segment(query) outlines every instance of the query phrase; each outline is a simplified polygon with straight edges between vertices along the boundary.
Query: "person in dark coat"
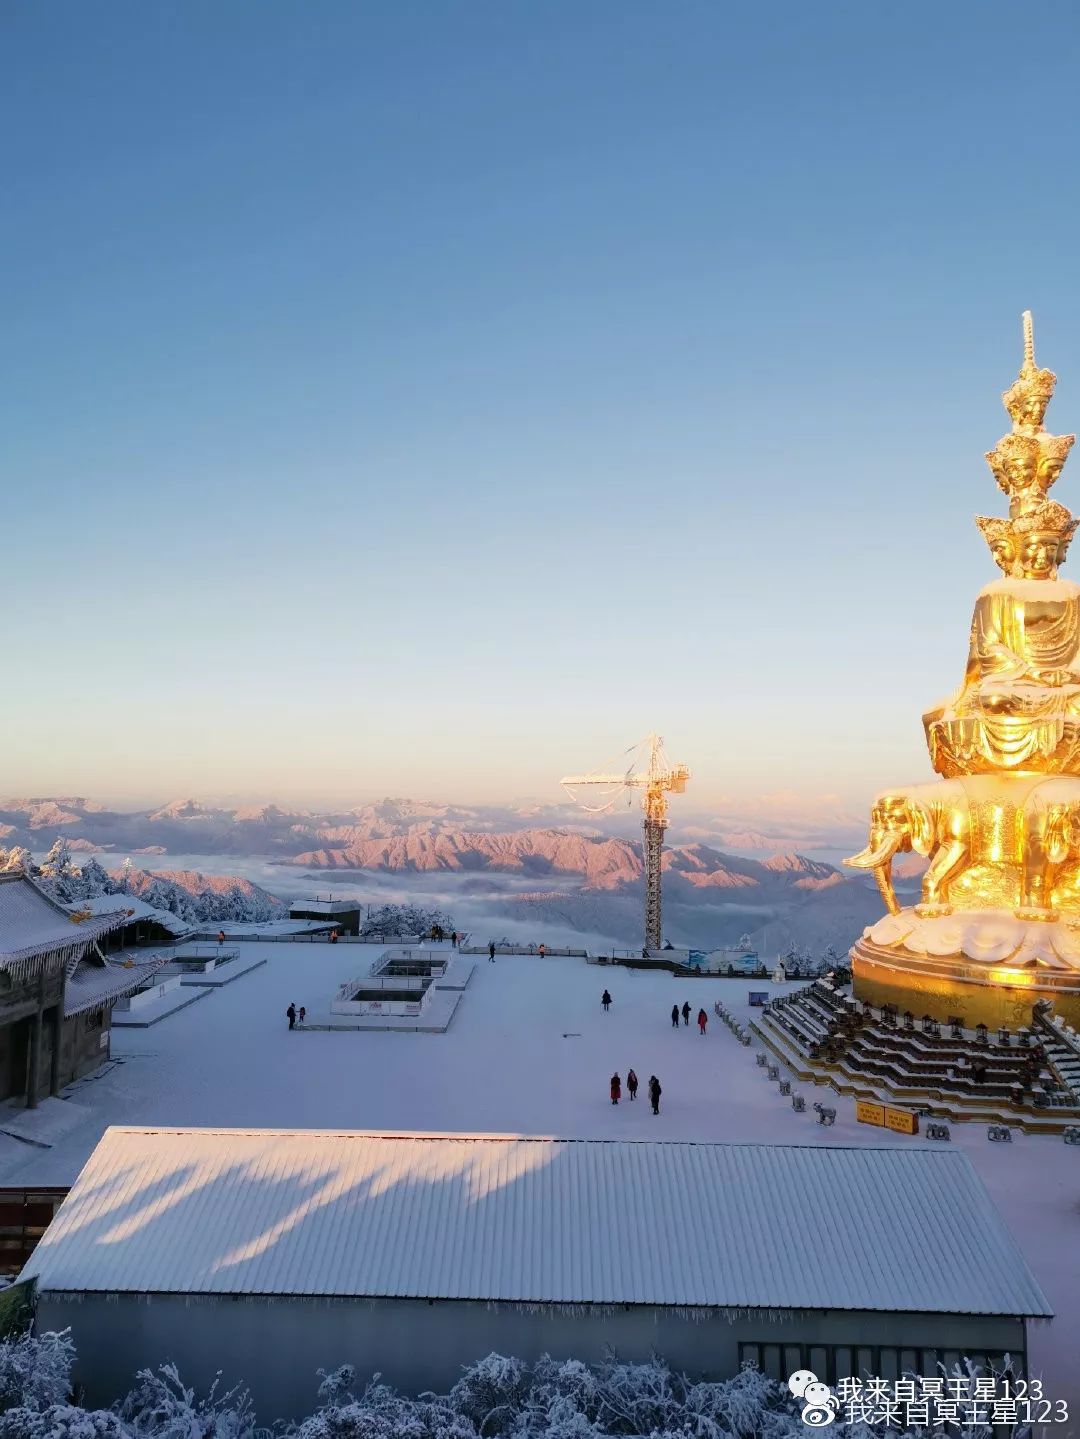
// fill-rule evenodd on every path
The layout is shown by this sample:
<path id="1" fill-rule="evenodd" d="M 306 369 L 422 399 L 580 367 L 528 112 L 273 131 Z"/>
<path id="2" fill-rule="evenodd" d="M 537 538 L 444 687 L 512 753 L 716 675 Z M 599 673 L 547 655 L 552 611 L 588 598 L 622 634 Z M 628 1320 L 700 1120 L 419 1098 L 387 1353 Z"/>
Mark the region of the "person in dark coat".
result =
<path id="1" fill-rule="evenodd" d="M 218 936 L 218 940 L 219 948 L 223 946 L 225 939 L 225 935 L 223 930 L 219 930 Z"/>
<path id="2" fill-rule="evenodd" d="M 672 1008 L 671 1015 L 672 1026 L 678 1028 L 679 1026 L 679 1009 L 676 1003 Z"/>
<path id="3" fill-rule="evenodd" d="M 452 948 L 457 948 L 458 940 L 458 936 L 456 931 L 451 931 L 451 942 Z"/>
<path id="4" fill-rule="evenodd" d="M 489 962 L 494 962 L 496 946 L 493 940 L 489 942 L 488 950 Z"/>
<path id="5" fill-rule="evenodd" d="M 638 1079 L 634 1070 L 631 1068 L 628 1072 L 626 1083 L 630 1099 L 635 1100 L 638 1087 Z"/>
<path id="6" fill-rule="evenodd" d="M 602 996 L 602 1005 L 605 1012 L 607 1012 L 612 1002 L 609 992 L 605 989 Z"/>
<path id="7" fill-rule="evenodd" d="M 291 1002 L 286 1012 L 288 1020 L 288 1024 L 289 1030 L 294 1030 L 297 1016 L 296 1006 Z"/>
<path id="8" fill-rule="evenodd" d="M 301 1028 L 305 1025 L 306 1017 L 306 1007 L 301 1005 L 298 1015 L 298 1021 Z"/>
<path id="9" fill-rule="evenodd" d="M 689 1022 L 690 1008 L 688 1001 L 686 1001 L 682 1007 L 682 1014 L 684 1025 L 687 1026 Z"/>
<path id="10" fill-rule="evenodd" d="M 614 1106 L 618 1104 L 621 1096 L 621 1080 L 617 1072 L 612 1077 L 610 1083 L 610 1092 L 611 1102 Z"/>
<path id="11" fill-rule="evenodd" d="M 659 1111 L 661 1088 L 659 1081 L 655 1075 L 650 1077 L 648 1088 L 653 1115 L 657 1115 Z"/>

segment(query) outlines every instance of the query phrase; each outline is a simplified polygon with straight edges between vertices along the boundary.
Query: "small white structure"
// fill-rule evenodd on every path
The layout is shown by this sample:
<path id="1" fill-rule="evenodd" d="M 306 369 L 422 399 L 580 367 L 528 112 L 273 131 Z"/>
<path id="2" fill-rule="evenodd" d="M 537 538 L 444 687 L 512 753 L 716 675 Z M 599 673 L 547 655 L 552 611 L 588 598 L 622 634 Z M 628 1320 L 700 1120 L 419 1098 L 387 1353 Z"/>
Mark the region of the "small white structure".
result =
<path id="1" fill-rule="evenodd" d="M 337 928 L 340 932 L 355 935 L 359 933 L 361 912 L 363 907 L 360 901 L 353 899 L 337 899 L 316 897 L 299 899 L 292 902 L 289 913 L 291 919 L 317 921 L 328 929 Z"/>
<path id="2" fill-rule="evenodd" d="M 365 1379 L 375 1370 L 406 1392 L 451 1385 L 464 1365 L 495 1350 L 533 1360 L 543 1353 L 599 1362 L 611 1346 L 625 1359 L 646 1360 L 655 1350 L 688 1374 L 725 1377 L 750 1358 L 778 1376 L 807 1367 L 829 1382 L 867 1367 L 886 1378 L 908 1368 L 928 1374 L 955 1356 L 1025 1356 L 1025 1319 L 1052 1311 L 965 1155 L 950 1150 L 567 1140 L 478 1135 L 113 1128 L 107 1131 L 23 1272 L 37 1284 L 37 1323 L 42 1330 L 71 1327 L 78 1350 L 77 1378 L 92 1405 L 105 1405 L 127 1390 L 137 1369 L 173 1360 L 187 1383 L 206 1388 L 217 1374 L 250 1385 L 262 1423 L 310 1412 L 319 1370 L 351 1362 Z"/>

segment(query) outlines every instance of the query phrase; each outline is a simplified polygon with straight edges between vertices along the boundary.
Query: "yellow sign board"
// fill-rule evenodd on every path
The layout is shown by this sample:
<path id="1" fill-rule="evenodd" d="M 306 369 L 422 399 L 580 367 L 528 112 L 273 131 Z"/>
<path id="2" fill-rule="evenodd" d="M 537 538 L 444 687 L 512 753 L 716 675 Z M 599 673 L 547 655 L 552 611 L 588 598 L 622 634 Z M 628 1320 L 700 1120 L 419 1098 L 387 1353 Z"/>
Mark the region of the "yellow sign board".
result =
<path id="1" fill-rule="evenodd" d="M 918 1116 L 910 1112 L 886 1106 L 884 1110 L 884 1127 L 899 1133 L 913 1135 L 918 1133 Z"/>
<path id="2" fill-rule="evenodd" d="M 856 1101 L 856 1121 L 890 1129 L 895 1132 L 914 1135 L 918 1133 L 918 1118 L 915 1114 L 878 1103 Z"/>

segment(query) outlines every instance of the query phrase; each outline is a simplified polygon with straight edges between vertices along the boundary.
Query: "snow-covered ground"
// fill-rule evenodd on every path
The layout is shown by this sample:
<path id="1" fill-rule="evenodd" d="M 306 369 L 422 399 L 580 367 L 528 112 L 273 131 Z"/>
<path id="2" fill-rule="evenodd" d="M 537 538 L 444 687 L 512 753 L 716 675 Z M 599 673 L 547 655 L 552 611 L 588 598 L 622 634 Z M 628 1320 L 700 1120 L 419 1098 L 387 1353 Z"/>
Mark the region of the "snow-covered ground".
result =
<path id="1" fill-rule="evenodd" d="M 446 1035 L 287 1030 L 288 1003 L 324 1010 L 341 982 L 367 971 L 383 951 L 375 947 L 278 943 L 244 945 L 244 954 L 265 956 L 267 964 L 147 1030 L 113 1031 L 113 1067 L 70 1088 L 66 1101 L 49 1101 L 35 1115 L 0 1110 L 0 1132 L 13 1126 L 48 1149 L 0 1133 L 0 1184 L 70 1183 L 108 1124 L 375 1128 L 603 1137 L 862 1145 L 921 1143 L 855 1123 L 852 1102 L 825 1090 L 807 1091 L 808 1114 L 796 1114 L 754 1061 L 755 1046 L 744 1049 L 712 1014 L 715 999 L 748 1015 L 748 990 L 773 987 L 756 981 L 678 980 L 668 975 L 592 966 L 576 959 L 511 957 L 479 962 Z M 1032 1327 L 1032 1369 L 1042 1372 L 1047 1395 L 1080 1404 L 1076 1333 L 1080 1327 L 1080 1152 L 1057 1139 L 1016 1136 L 1011 1145 L 988 1143 L 984 1126 L 952 1126 L 953 1142 L 968 1153 L 1022 1247 L 1058 1318 Z M 663 1084 L 661 1114 L 654 1118 L 644 1097 L 612 1107 L 608 1095 L 609 1075 L 634 1067 L 644 1088 L 653 1072 Z M 670 1024 L 671 1005 L 686 1000 L 710 1013 L 708 1034 Z M 837 1107 L 837 1124 L 821 1128 L 808 1106 L 816 1098 Z M 599 1002 L 605 985 L 615 1001 L 606 1015 Z"/>

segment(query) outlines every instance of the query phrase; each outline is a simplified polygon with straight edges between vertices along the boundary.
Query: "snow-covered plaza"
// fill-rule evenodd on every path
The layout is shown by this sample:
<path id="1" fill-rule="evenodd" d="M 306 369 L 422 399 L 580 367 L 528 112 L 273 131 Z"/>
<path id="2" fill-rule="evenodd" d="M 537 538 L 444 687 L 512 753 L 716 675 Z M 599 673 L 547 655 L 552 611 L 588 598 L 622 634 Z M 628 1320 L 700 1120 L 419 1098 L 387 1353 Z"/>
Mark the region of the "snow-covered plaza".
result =
<path id="1" fill-rule="evenodd" d="M 289 1030 L 285 1012 L 291 1002 L 318 1013 L 344 982 L 366 972 L 384 951 L 373 945 L 245 943 L 243 950 L 268 962 L 150 1028 L 113 1030 L 111 1064 L 32 1113 L 5 1105 L 0 1133 L 0 1182 L 10 1185 L 70 1184 L 109 1124 L 390 1130 L 873 1146 L 924 1144 L 855 1122 L 853 1103 L 826 1089 L 806 1094 L 807 1112 L 795 1113 L 753 1057 L 712 1014 L 716 999 L 749 1019 L 748 991 L 775 987 L 752 980 L 678 980 L 667 974 L 588 965 L 578 958 L 481 957 L 446 1034 Z M 1052 1323 L 1031 1325 L 1031 1371 L 1042 1374 L 1047 1394 L 1076 1401 L 1079 1394 L 1074 1337 L 1080 1317 L 1080 1246 L 1076 1242 L 1079 1150 L 1057 1139 L 1015 1135 L 1012 1145 L 990 1144 L 982 1125 L 952 1125 L 952 1143 L 969 1154 L 1058 1315 Z M 607 1081 L 633 1067 L 642 1084 L 638 1100 L 611 1105 Z M 836 1106 L 836 1124 L 822 1128 L 810 1107 L 815 1098 Z M 652 1073 L 662 1081 L 661 1113 L 653 1116 L 644 1090 Z M 691 1026 L 671 1027 L 670 1008 L 688 1000 Z M 711 1016 L 704 1038 L 692 1020 L 700 1007 Z M 606 986 L 614 1002 L 606 1014 L 599 1001 Z"/>

